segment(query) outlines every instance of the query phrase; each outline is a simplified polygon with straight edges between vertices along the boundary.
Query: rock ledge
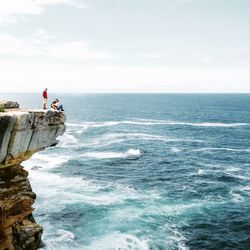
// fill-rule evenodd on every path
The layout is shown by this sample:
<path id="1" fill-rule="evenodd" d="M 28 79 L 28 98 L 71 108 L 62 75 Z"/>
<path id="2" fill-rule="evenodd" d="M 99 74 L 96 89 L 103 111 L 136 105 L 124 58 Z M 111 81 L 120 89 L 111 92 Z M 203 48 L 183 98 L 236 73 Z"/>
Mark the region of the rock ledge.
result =
<path id="1" fill-rule="evenodd" d="M 57 137 L 63 134 L 65 130 L 65 116 L 63 112 L 46 110 L 26 110 L 18 109 L 19 104 L 15 102 L 4 102 L 5 112 L 0 112 L 0 249 L 17 250 L 21 250 L 25 249 L 30 250 L 37 249 L 41 242 L 42 227 L 37 224 L 32 214 L 33 209 L 32 206 L 36 197 L 31 188 L 28 178 L 28 173 L 21 165 L 22 161 L 29 159 L 35 152 L 42 150 L 48 147 L 56 145 L 58 142 Z"/>

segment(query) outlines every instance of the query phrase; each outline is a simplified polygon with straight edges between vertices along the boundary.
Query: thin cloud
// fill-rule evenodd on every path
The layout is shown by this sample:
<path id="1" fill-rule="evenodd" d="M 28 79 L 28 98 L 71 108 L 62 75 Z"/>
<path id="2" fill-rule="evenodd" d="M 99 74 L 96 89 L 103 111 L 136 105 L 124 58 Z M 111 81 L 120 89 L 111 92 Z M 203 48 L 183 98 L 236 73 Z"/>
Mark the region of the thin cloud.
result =
<path id="1" fill-rule="evenodd" d="M 106 65 L 90 65 L 65 63 L 41 62 L 15 62 L 8 60 L 0 60 L 0 67 L 5 69 L 0 75 L 0 82 L 4 83 L 1 87 L 1 91 L 28 91 L 32 92 L 41 90 L 45 83 L 51 91 L 94 92 L 185 92 L 189 93 L 194 92 L 225 92 L 226 85 L 226 92 L 249 92 L 248 70 L 240 69 L 235 69 L 230 72 L 226 69 L 206 69 L 200 70 L 195 68 L 159 67 L 137 67 Z"/>
<path id="2" fill-rule="evenodd" d="M 45 10 L 46 6 L 59 5 L 61 5 L 59 4 L 71 6 L 77 8 L 85 8 L 86 4 L 82 3 L 82 1 L 78 0 L 35 0 L 37 1 L 29 0 L 9 0 L 5 1 L 0 1 L 0 24 L 5 24 L 17 22 L 24 15 L 38 15 L 42 14 Z"/>
<path id="3" fill-rule="evenodd" d="M 10 55 L 27 56 L 40 55 L 42 54 L 40 50 L 38 50 L 34 43 L 30 42 L 29 42 L 25 39 L 21 39 L 13 36 L 7 35 L 9 34 L 5 34 L 0 36 L 0 55 Z"/>
<path id="4" fill-rule="evenodd" d="M 28 38 L 20 38 L 6 34 L 0 36 L 0 55 L 24 56 L 28 57 L 33 56 L 41 56 L 45 57 L 49 60 L 51 58 L 62 58 L 66 59 L 87 60 L 104 60 L 120 58 L 118 57 L 120 56 L 110 52 L 102 51 L 97 50 L 92 48 L 90 42 L 83 40 L 71 41 L 67 42 L 61 41 L 58 37 L 50 35 L 44 30 L 39 28 Z"/>
<path id="5" fill-rule="evenodd" d="M 71 42 L 52 45 L 47 46 L 46 51 L 49 53 L 47 54 L 58 58 L 67 58 L 89 60 L 95 60 L 114 59 L 119 57 L 112 53 L 94 50 L 95 49 L 90 48 L 89 43 L 85 41 L 79 41 L 73 41 Z"/>
<path id="6" fill-rule="evenodd" d="M 140 54 L 136 57 L 143 59 L 160 59 L 164 58 L 164 55 L 159 53 L 144 53 Z"/>
<path id="7" fill-rule="evenodd" d="M 156 5 L 155 4 L 159 5 L 160 3 L 163 6 L 172 8 L 178 6 L 185 4 L 189 4 L 194 2 L 196 0 L 148 0 L 146 1 L 150 4 Z M 119 0 L 115 0 L 117 1 Z"/>

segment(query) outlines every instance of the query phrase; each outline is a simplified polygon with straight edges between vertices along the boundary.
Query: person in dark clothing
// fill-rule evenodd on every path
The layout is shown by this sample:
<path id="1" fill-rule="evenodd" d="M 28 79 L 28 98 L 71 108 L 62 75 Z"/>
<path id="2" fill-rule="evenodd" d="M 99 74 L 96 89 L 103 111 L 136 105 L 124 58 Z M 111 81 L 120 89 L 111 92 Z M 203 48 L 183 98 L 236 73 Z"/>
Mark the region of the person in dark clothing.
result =
<path id="1" fill-rule="evenodd" d="M 48 98 L 47 93 L 47 89 L 46 87 L 42 94 L 43 98 L 43 109 L 46 109 L 47 100 Z"/>

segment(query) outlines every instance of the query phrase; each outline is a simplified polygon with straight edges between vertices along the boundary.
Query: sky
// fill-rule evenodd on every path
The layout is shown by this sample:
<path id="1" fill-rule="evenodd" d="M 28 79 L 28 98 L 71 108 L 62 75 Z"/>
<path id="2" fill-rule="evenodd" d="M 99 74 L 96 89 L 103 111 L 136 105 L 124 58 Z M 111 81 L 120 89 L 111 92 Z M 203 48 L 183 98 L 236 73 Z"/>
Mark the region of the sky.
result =
<path id="1" fill-rule="evenodd" d="M 250 26 L 250 0 L 244 0 L 70 0 L 0 0 L 0 92 L 41 92 L 45 87 L 52 92 L 86 92 L 101 92 L 184 93 L 250 93 L 249 76 Z"/>

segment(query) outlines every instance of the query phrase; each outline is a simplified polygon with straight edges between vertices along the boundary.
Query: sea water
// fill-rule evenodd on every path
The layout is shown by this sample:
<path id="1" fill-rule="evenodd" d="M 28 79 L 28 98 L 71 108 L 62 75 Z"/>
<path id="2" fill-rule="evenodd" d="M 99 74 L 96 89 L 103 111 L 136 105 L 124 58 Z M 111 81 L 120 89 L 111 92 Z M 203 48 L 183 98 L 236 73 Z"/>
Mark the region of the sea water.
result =
<path id="1" fill-rule="evenodd" d="M 55 96 L 63 102 L 67 117 L 67 129 L 57 146 L 35 154 L 31 159 L 22 163 L 30 173 L 29 178 L 33 189 L 37 196 L 34 215 L 37 221 L 44 229 L 43 240 L 46 245 L 45 249 L 113 250 L 180 249 L 250 249 L 250 95 L 231 94 L 192 94 L 186 95 L 178 94 L 67 94 L 58 96 L 49 95 L 51 101 Z M 39 94 L 22 94 L 20 95 L 8 95 L 9 99 L 18 100 L 23 107 L 42 107 L 42 101 Z"/>

